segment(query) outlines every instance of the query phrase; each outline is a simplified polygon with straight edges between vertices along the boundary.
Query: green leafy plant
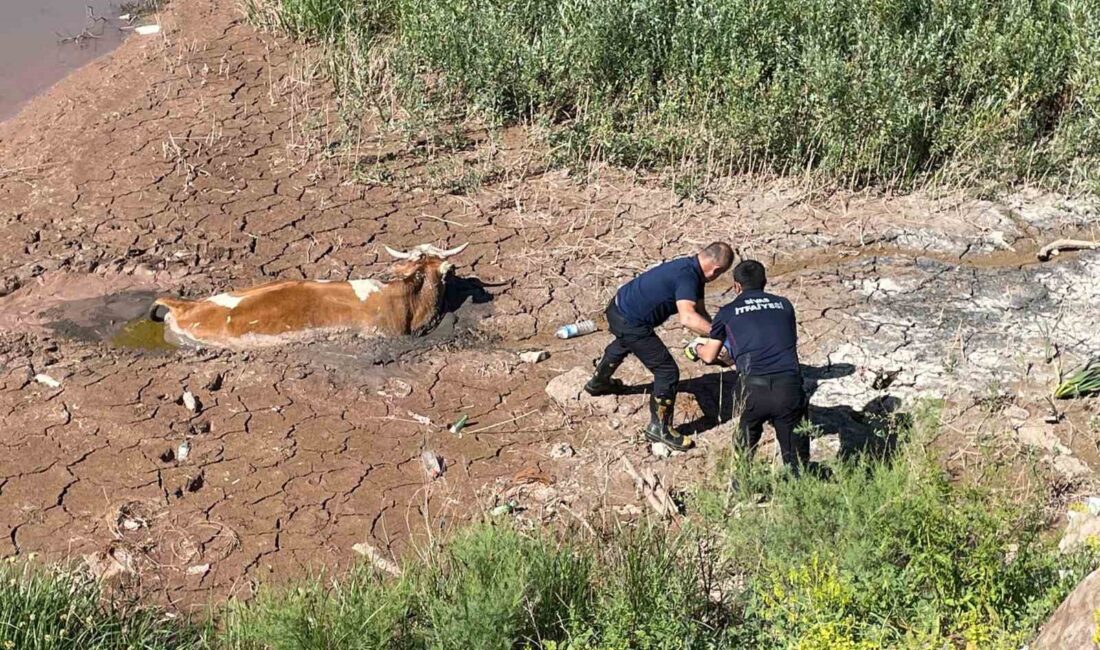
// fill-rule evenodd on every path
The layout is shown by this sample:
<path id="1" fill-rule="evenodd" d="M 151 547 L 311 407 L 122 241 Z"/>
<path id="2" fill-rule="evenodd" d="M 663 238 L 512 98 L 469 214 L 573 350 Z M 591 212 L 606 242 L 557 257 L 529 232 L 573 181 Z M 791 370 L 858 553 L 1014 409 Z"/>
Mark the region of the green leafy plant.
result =
<path id="1" fill-rule="evenodd" d="M 1093 358 L 1086 365 L 1065 376 L 1054 392 L 1054 397 L 1058 399 L 1066 399 L 1090 395 L 1100 392 L 1100 358 Z"/>

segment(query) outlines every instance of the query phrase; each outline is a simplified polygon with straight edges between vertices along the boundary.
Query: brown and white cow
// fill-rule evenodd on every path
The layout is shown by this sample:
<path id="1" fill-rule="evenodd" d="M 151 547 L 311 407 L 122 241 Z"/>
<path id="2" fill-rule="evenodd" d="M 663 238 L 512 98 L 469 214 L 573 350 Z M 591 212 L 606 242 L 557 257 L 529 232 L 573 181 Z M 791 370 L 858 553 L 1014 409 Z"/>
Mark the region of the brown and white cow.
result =
<path id="1" fill-rule="evenodd" d="M 384 248 L 399 261 L 391 265 L 386 276 L 377 280 L 325 281 L 293 280 L 275 281 L 241 291 L 232 291 L 196 301 L 162 298 L 155 300 L 151 317 L 166 323 L 165 337 L 172 342 L 234 348 L 254 347 L 278 344 L 310 332 L 350 330 L 369 336 L 421 335 L 434 327 L 442 315 L 446 279 L 454 266 L 446 259 L 465 249 L 465 245 L 445 251 L 431 245 L 420 245 L 407 252 Z"/>

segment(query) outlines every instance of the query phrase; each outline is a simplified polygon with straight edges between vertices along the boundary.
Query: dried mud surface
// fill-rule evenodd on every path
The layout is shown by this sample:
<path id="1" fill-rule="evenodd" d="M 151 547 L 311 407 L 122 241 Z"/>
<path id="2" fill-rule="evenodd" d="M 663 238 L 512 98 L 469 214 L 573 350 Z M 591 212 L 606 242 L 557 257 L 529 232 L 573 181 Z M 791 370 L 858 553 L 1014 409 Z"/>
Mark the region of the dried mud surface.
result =
<path id="1" fill-rule="evenodd" d="M 1057 423 L 1044 423 L 1044 400 L 1057 368 L 1095 354 L 1100 254 L 1065 255 L 1047 266 L 1035 262 L 1035 249 L 1059 235 L 1098 236 L 1096 203 L 1026 193 L 998 202 L 946 198 L 825 195 L 796 186 L 730 183 L 699 203 L 681 200 L 663 186 L 605 169 L 585 182 L 541 166 L 522 133 L 472 134 L 465 146 L 442 150 L 426 140 L 401 143 L 369 123 L 350 163 L 329 88 L 309 75 L 313 53 L 250 28 L 233 9 L 201 0 L 170 5 L 162 37 L 128 40 L 118 51 L 65 80 L 0 129 L 0 557 L 35 552 L 117 574 L 153 599 L 184 610 L 323 568 L 340 569 L 357 559 L 351 547 L 362 541 L 392 552 L 514 499 L 526 521 L 646 516 L 619 456 L 657 470 L 674 489 L 706 476 L 730 434 L 727 375 L 684 364 L 683 421 L 699 434 L 700 450 L 658 461 L 636 439 L 644 397 L 576 398 L 577 384 L 607 341 L 606 333 L 560 342 L 551 333 L 561 323 L 598 315 L 618 284 L 650 264 L 723 237 L 773 268 L 773 287 L 796 301 L 815 421 L 826 435 L 814 445 L 818 455 L 877 432 L 884 414 L 921 396 L 946 398 L 953 429 L 1042 450 L 1057 471 L 1084 481 L 1096 461 L 1096 400 L 1074 403 Z M 381 342 L 342 337 L 249 353 L 125 350 L 107 344 L 116 327 L 142 313 L 149 295 L 165 292 L 194 297 L 274 278 L 365 278 L 385 267 L 380 247 L 466 243 L 443 326 L 426 340 Z M 444 458 L 445 475 L 428 481 L 420 457 L 428 449 Z M 521 364 L 517 351 L 547 348 L 549 361 Z M 461 438 L 446 429 L 463 412 L 471 419 Z M 713 306 L 732 295 L 720 281 L 707 298 Z M 630 361 L 622 376 L 641 383 L 645 371 Z M 195 411 L 181 400 L 186 390 L 199 400 Z M 670 345 L 689 338 L 670 328 Z M 563 441 L 574 453 L 551 453 Z"/>

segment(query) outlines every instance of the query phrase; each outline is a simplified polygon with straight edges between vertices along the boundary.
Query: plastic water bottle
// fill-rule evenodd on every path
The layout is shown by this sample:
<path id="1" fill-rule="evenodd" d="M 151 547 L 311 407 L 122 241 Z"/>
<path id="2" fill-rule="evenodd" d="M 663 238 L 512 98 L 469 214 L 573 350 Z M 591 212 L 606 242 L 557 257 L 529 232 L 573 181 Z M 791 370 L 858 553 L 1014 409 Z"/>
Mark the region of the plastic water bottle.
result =
<path id="1" fill-rule="evenodd" d="M 591 320 L 583 320 L 578 322 L 562 326 L 556 331 L 556 336 L 561 339 L 567 339 L 592 333 L 597 329 L 595 323 Z"/>

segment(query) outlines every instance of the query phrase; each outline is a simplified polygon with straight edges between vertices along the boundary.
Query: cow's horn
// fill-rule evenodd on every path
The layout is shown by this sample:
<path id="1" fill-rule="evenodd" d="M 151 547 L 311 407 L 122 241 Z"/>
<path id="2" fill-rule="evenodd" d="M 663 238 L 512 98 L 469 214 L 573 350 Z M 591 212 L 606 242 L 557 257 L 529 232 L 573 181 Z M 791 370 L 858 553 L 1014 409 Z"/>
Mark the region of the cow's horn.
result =
<path id="1" fill-rule="evenodd" d="M 398 259 L 411 259 L 413 256 L 413 254 L 396 250 L 385 245 L 383 245 L 384 249 L 392 256 Z"/>
<path id="2" fill-rule="evenodd" d="M 447 258 L 459 254 L 469 245 L 469 241 L 457 247 L 450 249 L 446 250 L 442 250 L 436 249 L 438 256 L 442 258 Z"/>

